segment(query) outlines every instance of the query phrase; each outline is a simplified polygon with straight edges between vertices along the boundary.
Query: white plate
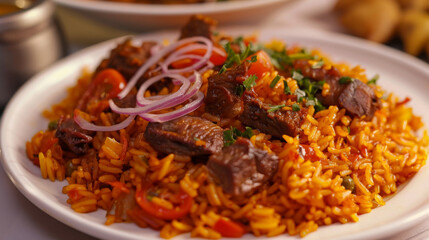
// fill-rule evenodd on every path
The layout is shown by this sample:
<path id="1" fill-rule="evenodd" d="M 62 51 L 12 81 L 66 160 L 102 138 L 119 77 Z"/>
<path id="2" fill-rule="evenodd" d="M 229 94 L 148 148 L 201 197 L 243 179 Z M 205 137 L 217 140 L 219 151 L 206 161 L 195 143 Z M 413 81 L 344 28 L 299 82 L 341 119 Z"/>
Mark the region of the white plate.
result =
<path id="1" fill-rule="evenodd" d="M 74 84 L 83 67 L 94 69 L 99 62 L 119 40 L 116 39 L 85 49 L 63 60 L 49 69 L 36 76 L 22 87 L 11 100 L 4 113 L 1 125 L 1 143 L 3 167 L 18 189 L 33 203 L 51 216 L 68 225 L 88 234 L 105 239 L 159 239 L 159 232 L 148 229 L 142 229 L 131 223 L 124 223 L 105 226 L 105 211 L 100 210 L 89 214 L 81 214 L 74 212 L 66 202 L 66 196 L 60 192 L 66 182 L 52 182 L 41 178 L 40 170 L 27 159 L 25 152 L 25 143 L 39 130 L 46 129 L 48 121 L 41 117 L 41 111 L 66 96 L 66 88 Z M 359 64 L 368 70 L 368 76 L 378 73 L 381 77 L 379 83 L 387 89 L 395 92 L 401 96 L 408 96 L 412 98 L 411 104 L 417 114 L 423 116 L 423 120 L 428 127 L 429 113 L 427 106 L 429 99 L 429 67 L 424 63 L 398 51 L 350 37 L 329 33 L 291 29 L 266 29 L 260 31 L 261 40 L 269 40 L 274 37 L 283 39 L 290 44 L 297 44 L 312 48 L 316 47 L 328 54 L 336 61 L 345 61 L 353 65 Z M 429 166 L 424 166 L 419 173 L 408 182 L 385 206 L 375 209 L 370 214 L 361 215 L 358 223 L 332 225 L 319 227 L 317 231 L 309 235 L 304 239 L 372 239 L 384 237 L 398 232 L 422 220 L 429 215 L 429 193 L 426 189 L 429 176 Z M 138 39 L 153 39 L 158 40 L 177 37 L 177 33 L 164 33 L 142 36 Z M 299 238 L 282 235 L 277 239 L 297 239 Z M 182 235 L 174 239 L 187 239 L 190 235 Z M 250 234 L 245 238 L 253 238 Z"/>
<path id="2" fill-rule="evenodd" d="M 255 23 L 259 22 L 264 18 L 270 16 L 273 12 L 292 0 L 241 0 L 195 4 L 164 5 L 152 4 L 123 3 L 94 0 L 53 0 L 59 4 L 74 9 L 93 19 L 124 29 L 138 31 L 181 27 L 189 18 L 189 16 L 196 14 L 202 14 L 214 18 L 221 24 L 228 23 L 228 24 L 235 23 Z"/>

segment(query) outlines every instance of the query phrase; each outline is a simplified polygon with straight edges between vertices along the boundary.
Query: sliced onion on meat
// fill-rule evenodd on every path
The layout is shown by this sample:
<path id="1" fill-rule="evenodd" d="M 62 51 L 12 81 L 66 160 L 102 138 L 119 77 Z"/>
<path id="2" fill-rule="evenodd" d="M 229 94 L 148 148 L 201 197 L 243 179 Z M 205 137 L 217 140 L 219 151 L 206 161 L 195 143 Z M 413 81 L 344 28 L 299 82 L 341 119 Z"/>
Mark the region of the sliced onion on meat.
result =
<path id="1" fill-rule="evenodd" d="M 193 66 L 203 66 L 209 59 L 211 55 L 213 47 L 213 43 L 209 39 L 204 37 L 196 36 L 197 37 L 192 37 L 179 40 L 179 41 L 168 46 L 160 50 L 156 55 L 152 56 L 141 66 L 130 80 L 127 85 L 118 95 L 120 99 L 124 98 L 128 94 L 138 81 L 141 77 L 149 68 L 157 63 L 164 57 L 169 53 L 181 46 L 186 44 L 198 42 L 204 42 L 207 46 L 207 50 L 203 58 L 198 61 L 188 68 L 190 68 Z M 185 72 L 183 69 L 181 73 Z"/>
<path id="2" fill-rule="evenodd" d="M 74 121 L 83 129 L 93 131 L 117 131 L 125 128 L 135 119 L 135 115 L 131 115 L 125 119 L 125 120 L 120 123 L 114 125 L 108 126 L 99 126 L 87 121 L 82 117 L 78 114 L 74 114 Z"/>
<path id="3" fill-rule="evenodd" d="M 137 71 L 122 91 L 117 95 L 122 100 L 132 89 L 144 73 L 152 66 L 163 71 L 163 73 L 148 79 L 142 84 L 138 90 L 136 98 L 136 106 L 131 108 L 122 108 L 116 105 L 113 100 L 109 100 L 109 105 L 112 111 L 121 114 L 129 115 L 129 117 L 122 122 L 111 126 L 98 126 L 87 121 L 76 113 L 73 120 L 83 129 L 95 131 L 116 131 L 127 127 L 134 119 L 137 115 L 151 122 L 159 122 L 168 121 L 185 115 L 197 109 L 203 102 L 204 94 L 198 90 L 202 87 L 201 73 L 215 66 L 209 60 L 212 54 L 212 51 L 216 51 L 211 41 L 204 37 L 191 37 L 179 41 L 164 48 L 154 47 L 151 50 L 152 55 Z M 165 78 L 171 79 L 175 85 L 181 84 L 179 90 L 173 93 L 145 98 L 144 95 L 151 85 Z M 169 69 L 168 66 L 174 62 L 183 59 L 192 59 L 196 60 L 193 64 L 181 69 Z M 158 114 L 153 114 L 149 112 L 171 108 L 187 101 L 189 101 L 186 105 L 181 108 L 168 113 Z M 206 49 L 204 56 L 186 53 L 196 49 Z M 193 76 L 185 77 L 179 74 L 188 73 L 194 71 Z M 162 62 L 160 62 L 167 54 L 169 56 Z"/>
<path id="4" fill-rule="evenodd" d="M 139 116 L 146 120 L 150 121 L 151 122 L 163 122 L 172 120 L 183 116 L 197 109 L 202 105 L 204 97 L 204 94 L 201 92 L 197 92 L 197 94 L 192 98 L 191 99 L 192 101 L 181 108 L 174 111 L 162 114 L 152 114 L 148 113 L 140 114 Z"/>

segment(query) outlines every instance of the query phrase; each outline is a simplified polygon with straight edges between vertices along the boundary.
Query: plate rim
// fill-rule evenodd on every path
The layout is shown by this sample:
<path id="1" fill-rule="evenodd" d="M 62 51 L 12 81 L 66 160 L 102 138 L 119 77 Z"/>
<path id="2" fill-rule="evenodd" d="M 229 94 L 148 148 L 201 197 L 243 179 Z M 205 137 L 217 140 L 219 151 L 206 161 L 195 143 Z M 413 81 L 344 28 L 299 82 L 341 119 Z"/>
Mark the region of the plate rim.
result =
<path id="1" fill-rule="evenodd" d="M 101 11 L 122 14 L 131 14 L 153 16 L 183 16 L 193 14 L 211 14 L 250 9 L 278 3 L 285 3 L 293 0 L 245 0 L 195 4 L 178 4 L 173 7 L 169 5 L 139 4 L 110 2 L 80 0 L 52 0 L 58 4 L 76 9 L 92 11 Z"/>
<path id="2" fill-rule="evenodd" d="M 4 144 L 6 138 L 5 131 L 0 131 L 0 137 L 1 147 L 2 149 L 0 162 L 4 170 L 11 181 L 26 198 L 43 211 L 58 220 L 73 228 L 93 236 L 100 237 L 104 237 L 108 236 L 134 238 L 134 234 L 122 235 L 125 233 L 116 231 L 113 227 L 106 227 L 82 218 L 77 214 L 66 214 L 62 212 L 59 214 L 48 206 L 51 201 L 46 202 L 34 194 L 32 190 L 23 185 L 21 181 L 11 167 L 17 162 L 10 163 L 6 161 L 6 155 L 8 151 Z M 361 49 L 367 51 L 371 50 L 384 57 L 393 57 L 396 62 L 400 59 L 406 59 L 399 61 L 413 69 L 417 69 L 429 77 L 429 69 L 426 63 L 397 50 L 383 45 L 371 43 L 367 41 L 342 34 L 327 32 L 311 29 L 297 29 L 291 32 L 280 34 L 304 38 L 310 38 L 316 41 L 321 40 L 341 44 L 350 48 Z M 28 89 L 39 81 L 45 75 L 49 75 L 58 68 L 66 66 L 75 60 L 98 50 L 109 51 L 108 47 L 116 43 L 126 37 L 120 37 L 103 42 L 81 50 L 61 60 L 52 66 L 33 77 L 22 86 L 14 95 L 8 104 L 3 114 L 1 121 L 0 129 L 4 129 L 7 122 L 7 117 L 11 114 L 13 106 L 17 104 L 20 96 Z M 405 216 L 404 218 L 394 220 L 389 224 L 381 226 L 375 229 L 366 230 L 354 236 L 348 236 L 347 239 L 362 239 L 377 236 L 384 236 L 383 232 L 398 232 L 407 228 L 413 224 L 429 216 L 429 205 L 423 205 Z M 159 36 L 177 34 L 177 31 L 160 31 L 136 36 L 137 39 L 148 38 L 152 38 L 156 39 Z M 292 28 L 272 27 L 266 27 L 260 31 L 283 30 Z M 227 32 L 235 28 L 222 28 L 221 30 Z M 249 32 L 255 31 L 255 29 L 247 28 L 243 30 Z M 82 227 L 81 221 L 89 224 Z M 97 232 L 93 232 L 96 228 Z"/>

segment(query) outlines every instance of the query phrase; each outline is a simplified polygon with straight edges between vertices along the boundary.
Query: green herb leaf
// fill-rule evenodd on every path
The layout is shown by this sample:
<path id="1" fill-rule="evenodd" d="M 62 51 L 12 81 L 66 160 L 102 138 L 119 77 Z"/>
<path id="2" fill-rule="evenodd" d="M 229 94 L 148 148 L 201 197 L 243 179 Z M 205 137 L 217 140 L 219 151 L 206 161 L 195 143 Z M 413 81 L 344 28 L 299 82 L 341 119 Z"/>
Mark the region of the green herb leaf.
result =
<path id="1" fill-rule="evenodd" d="M 354 79 L 350 77 L 346 76 L 343 77 L 342 76 L 339 80 L 339 83 L 342 84 L 347 84 L 354 81 Z"/>
<path id="2" fill-rule="evenodd" d="M 267 112 L 273 112 L 277 111 L 286 106 L 285 104 L 281 104 L 283 105 L 279 105 L 271 106 L 270 109 L 267 110 Z"/>
<path id="3" fill-rule="evenodd" d="M 202 140 L 196 137 L 192 138 L 196 141 L 199 141 Z"/>
<path id="4" fill-rule="evenodd" d="M 303 59 L 310 60 L 314 60 L 314 56 L 311 55 L 311 54 L 303 52 L 299 52 L 301 53 L 297 53 L 288 55 L 289 60 L 298 60 Z"/>
<path id="5" fill-rule="evenodd" d="M 300 105 L 296 103 L 292 104 L 292 110 L 296 112 L 299 111 L 300 111 Z"/>
<path id="6" fill-rule="evenodd" d="M 235 128 L 231 126 L 229 130 L 226 130 L 223 132 L 224 144 L 225 147 L 229 146 L 235 143 L 236 139 L 239 137 L 244 137 L 250 139 L 253 135 L 253 133 L 252 128 L 248 127 L 245 127 L 245 131 L 243 132 L 242 132 L 236 128 Z"/>
<path id="7" fill-rule="evenodd" d="M 377 82 L 380 76 L 378 75 L 380 74 L 377 74 L 366 83 L 369 85 L 371 84 L 376 85 Z"/>
<path id="8" fill-rule="evenodd" d="M 257 56 L 255 55 L 253 55 L 250 60 L 247 61 L 250 62 L 252 63 L 257 61 Z"/>
<path id="9" fill-rule="evenodd" d="M 254 135 L 253 132 L 252 128 L 248 127 L 245 127 L 245 131 L 243 132 L 242 132 L 241 136 L 249 139 Z"/>
<path id="10" fill-rule="evenodd" d="M 284 93 L 288 95 L 291 95 L 292 93 L 290 89 L 286 80 L 283 80 L 284 88 Z"/>
<path id="11" fill-rule="evenodd" d="M 255 81 L 259 78 L 255 75 L 251 75 L 243 82 L 243 86 L 244 86 L 246 90 L 250 90 L 252 87 L 256 85 L 256 82 Z"/>
<path id="12" fill-rule="evenodd" d="M 281 78 L 278 74 L 271 82 L 270 84 L 270 88 L 274 88 L 280 79 Z"/>

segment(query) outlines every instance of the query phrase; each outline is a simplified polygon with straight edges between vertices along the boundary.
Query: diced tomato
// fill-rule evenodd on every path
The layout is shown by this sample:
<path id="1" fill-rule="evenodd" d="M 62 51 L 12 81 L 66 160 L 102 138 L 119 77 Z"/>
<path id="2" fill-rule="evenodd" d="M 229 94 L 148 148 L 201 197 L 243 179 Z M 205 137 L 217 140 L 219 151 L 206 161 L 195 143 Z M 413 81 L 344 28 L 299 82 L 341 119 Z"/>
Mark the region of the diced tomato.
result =
<path id="1" fill-rule="evenodd" d="M 250 61 L 252 57 L 256 55 L 257 60 L 251 64 L 246 74 L 246 76 L 255 75 L 260 79 L 261 79 L 264 73 L 272 71 L 273 68 L 271 62 L 269 55 L 264 51 L 260 50 L 262 51 L 259 51 L 253 55 L 250 56 L 246 59 Z"/>
<path id="2" fill-rule="evenodd" d="M 243 226 L 240 224 L 233 221 L 221 218 L 214 224 L 213 229 L 221 234 L 223 237 L 238 238 L 245 234 L 245 230 Z"/>
<path id="3" fill-rule="evenodd" d="M 103 70 L 97 74 L 93 82 L 96 87 L 97 91 L 95 91 L 101 94 L 95 94 L 95 96 L 98 96 L 103 97 L 109 99 L 116 97 L 120 93 L 127 83 L 123 76 L 117 70 L 113 69 L 105 69 Z"/>
<path id="4" fill-rule="evenodd" d="M 209 60 L 215 65 L 221 65 L 226 61 L 227 55 L 224 49 L 222 48 L 216 48 L 222 52 L 222 54 L 217 51 L 212 50 L 212 54 Z M 182 59 L 176 61 L 171 64 L 172 67 L 177 69 L 184 68 L 190 66 L 196 62 L 198 60 L 192 59 Z M 206 54 L 206 49 L 196 49 L 185 53 L 188 54 L 203 56 Z"/>
<path id="5" fill-rule="evenodd" d="M 79 100 L 77 105 L 77 109 L 85 109 L 89 103 L 100 102 L 104 100 L 108 100 L 116 97 L 120 93 L 127 83 L 123 76 L 117 70 L 108 68 L 109 69 L 105 69 L 98 73 L 90 84 L 87 89 Z"/>
<path id="6" fill-rule="evenodd" d="M 136 192 L 135 197 L 138 204 L 145 212 L 155 217 L 166 220 L 172 220 L 181 218 L 188 214 L 190 210 L 193 203 L 193 198 L 184 192 L 180 192 L 177 196 L 181 203 L 177 206 L 172 209 L 166 209 L 150 201 L 147 197 L 147 189 L 143 189 Z"/>

